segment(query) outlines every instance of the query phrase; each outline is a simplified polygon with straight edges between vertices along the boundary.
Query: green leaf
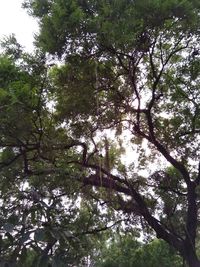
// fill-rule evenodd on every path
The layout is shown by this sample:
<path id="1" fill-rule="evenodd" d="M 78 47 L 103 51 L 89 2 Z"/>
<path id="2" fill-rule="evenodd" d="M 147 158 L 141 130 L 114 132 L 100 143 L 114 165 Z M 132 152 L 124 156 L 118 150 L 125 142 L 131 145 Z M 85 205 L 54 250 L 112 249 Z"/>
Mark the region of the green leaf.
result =
<path id="1" fill-rule="evenodd" d="M 67 265 L 61 260 L 59 256 L 55 256 L 53 259 L 52 263 L 52 267 L 63 267 Z"/>
<path id="2" fill-rule="evenodd" d="M 28 241 L 30 237 L 30 233 L 28 232 L 24 234 L 23 235 L 21 239 L 20 238 L 20 243 L 23 244 L 27 241 Z"/>
<path id="3" fill-rule="evenodd" d="M 45 230 L 43 229 L 37 229 L 35 232 L 34 237 L 35 241 L 40 242 L 40 241 L 44 241 L 46 235 L 45 234 Z"/>
<path id="4" fill-rule="evenodd" d="M 11 223 L 5 223 L 3 227 L 5 231 L 9 233 L 13 232 L 15 226 Z"/>
<path id="5" fill-rule="evenodd" d="M 41 258 L 39 260 L 37 267 L 48 267 L 49 260 L 49 256 L 48 255 L 45 255 L 41 256 Z"/>

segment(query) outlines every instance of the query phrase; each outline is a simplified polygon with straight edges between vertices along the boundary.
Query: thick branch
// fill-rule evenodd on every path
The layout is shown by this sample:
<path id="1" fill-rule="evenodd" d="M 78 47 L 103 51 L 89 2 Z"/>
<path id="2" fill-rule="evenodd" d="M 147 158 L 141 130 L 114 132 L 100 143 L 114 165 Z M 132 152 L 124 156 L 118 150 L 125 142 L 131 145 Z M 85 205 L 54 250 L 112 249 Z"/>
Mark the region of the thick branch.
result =
<path id="1" fill-rule="evenodd" d="M 164 228 L 160 222 L 154 217 L 152 216 L 147 207 L 144 200 L 143 199 L 138 192 L 137 192 L 132 188 L 124 187 L 115 183 L 115 182 L 104 177 L 101 178 L 95 175 L 92 175 L 87 178 L 83 178 L 83 182 L 87 185 L 100 186 L 102 187 L 111 189 L 129 196 L 132 196 L 134 200 L 137 204 L 137 210 L 141 216 L 145 217 L 144 218 L 148 223 L 155 231 L 156 232 L 158 237 L 162 238 L 172 245 L 182 253 L 183 250 L 182 245 L 182 240 Z M 135 213 L 134 206 L 132 212 Z"/>
<path id="2" fill-rule="evenodd" d="M 195 191 L 196 187 L 196 185 L 194 181 L 192 184 L 188 186 L 188 205 L 186 221 L 186 237 L 185 242 L 186 246 L 190 246 L 195 252 L 195 241 L 197 232 L 198 214 L 198 210 L 196 201 L 197 195 Z"/>
<path id="3" fill-rule="evenodd" d="M 184 165 L 173 158 L 167 150 L 157 139 L 154 132 L 154 125 L 152 119 L 151 112 L 150 110 L 146 113 L 149 130 L 149 134 L 148 136 L 143 134 L 139 129 L 138 132 L 138 133 L 144 137 L 155 146 L 158 150 L 167 160 L 170 163 L 181 173 L 186 183 L 188 184 L 191 182 L 190 179 L 189 174 L 187 170 Z"/>

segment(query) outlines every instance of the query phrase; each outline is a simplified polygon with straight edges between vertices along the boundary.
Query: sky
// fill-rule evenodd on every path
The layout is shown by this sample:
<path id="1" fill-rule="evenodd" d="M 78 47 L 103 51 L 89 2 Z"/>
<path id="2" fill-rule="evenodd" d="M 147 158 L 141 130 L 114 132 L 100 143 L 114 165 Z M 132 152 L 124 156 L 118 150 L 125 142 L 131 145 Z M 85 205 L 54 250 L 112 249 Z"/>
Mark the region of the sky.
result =
<path id="1" fill-rule="evenodd" d="M 37 33 L 38 29 L 37 20 L 31 17 L 27 14 L 26 10 L 22 9 L 21 6 L 23 2 L 23 0 L 0 0 L 0 39 L 1 39 L 13 33 L 17 36 L 17 41 L 23 46 L 24 46 L 27 51 L 31 51 L 33 48 L 34 33 Z"/>

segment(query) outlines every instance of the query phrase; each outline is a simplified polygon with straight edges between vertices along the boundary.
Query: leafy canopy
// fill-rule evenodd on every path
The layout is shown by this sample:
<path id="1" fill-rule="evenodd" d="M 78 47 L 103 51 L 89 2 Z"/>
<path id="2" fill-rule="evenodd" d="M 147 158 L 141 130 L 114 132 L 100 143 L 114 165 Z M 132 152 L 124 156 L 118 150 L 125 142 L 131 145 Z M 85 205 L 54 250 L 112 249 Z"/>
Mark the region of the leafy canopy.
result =
<path id="1" fill-rule="evenodd" d="M 30 0 L 23 3 L 29 13 L 39 19 L 40 32 L 36 39 L 38 50 L 35 55 L 26 55 L 12 38 L 4 44 L 4 51 L 0 63 L 0 98 L 2 110 L 0 117 L 1 163 L 1 182 L 2 216 L 1 225 L 4 247 L 2 257 L 8 261 L 17 261 L 23 248 L 30 247 L 41 255 L 41 262 L 53 262 L 57 257 L 72 264 L 73 259 L 80 259 L 87 250 L 82 252 L 74 238 L 81 235 L 86 243 L 90 240 L 82 233 L 90 233 L 107 227 L 109 222 L 118 221 L 119 216 L 132 227 L 141 220 L 144 231 L 154 230 L 158 238 L 162 238 L 185 258 L 189 266 L 196 267 L 200 266 L 197 254 L 199 225 L 198 221 L 200 176 L 199 163 L 199 135 L 200 129 L 199 100 L 199 13 L 200 3 L 196 0 L 163 0 L 136 1 L 128 0 L 97 1 L 71 0 Z M 18 214 L 24 214 L 24 219 L 14 222 L 7 219 Z M 131 163 L 129 167 L 124 160 L 128 149 Z M 68 246 L 73 249 L 71 253 L 67 253 Z M 72 260 L 68 260 L 68 255 L 74 255 Z M 55 62 L 54 67 L 49 63 Z M 66 224 L 69 228 L 66 233 Z"/>

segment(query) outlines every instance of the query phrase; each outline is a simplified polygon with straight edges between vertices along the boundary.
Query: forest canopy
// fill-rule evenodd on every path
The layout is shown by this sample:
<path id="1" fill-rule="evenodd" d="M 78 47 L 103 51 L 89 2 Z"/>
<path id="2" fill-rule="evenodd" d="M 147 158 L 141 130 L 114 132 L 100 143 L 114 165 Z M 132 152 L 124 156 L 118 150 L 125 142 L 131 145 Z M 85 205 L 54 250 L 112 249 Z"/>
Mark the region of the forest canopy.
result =
<path id="1" fill-rule="evenodd" d="M 199 78 L 200 68 L 199 25 L 200 3 L 196 0 L 148 0 L 104 0 L 100 1 L 88 0 L 26 0 L 23 5 L 28 13 L 39 21 L 40 30 L 35 39 L 35 50 L 31 55 L 25 52 L 13 35 L 2 42 L 3 51 L 0 56 L 0 170 L 1 174 L 0 185 L 0 241 L 1 247 L 0 261 L 2 266 L 22 266 L 30 258 L 36 255 L 38 266 L 65 266 L 84 265 L 83 260 L 103 237 L 99 234 L 104 230 L 112 228 L 116 229 L 120 223 L 127 234 L 138 228 L 149 235 L 163 240 L 185 260 L 189 267 L 200 267 L 200 260 L 198 256 L 199 237 L 200 155 L 200 103 Z"/>

